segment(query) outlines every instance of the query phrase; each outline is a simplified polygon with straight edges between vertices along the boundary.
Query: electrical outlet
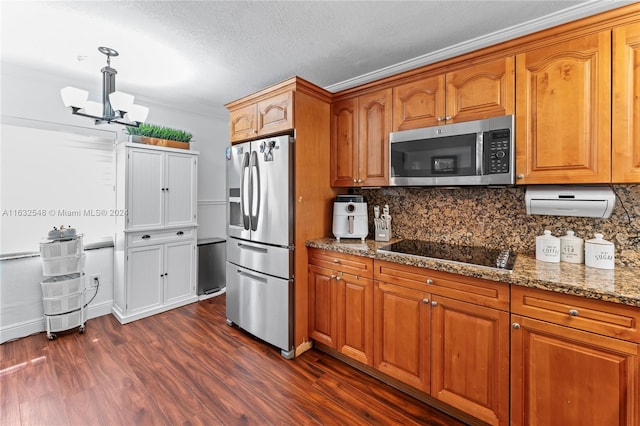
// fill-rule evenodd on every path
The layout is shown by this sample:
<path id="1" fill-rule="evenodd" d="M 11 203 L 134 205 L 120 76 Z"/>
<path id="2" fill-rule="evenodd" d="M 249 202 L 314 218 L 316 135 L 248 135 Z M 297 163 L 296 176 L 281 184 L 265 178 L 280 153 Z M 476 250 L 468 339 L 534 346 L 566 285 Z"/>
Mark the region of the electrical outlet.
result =
<path id="1" fill-rule="evenodd" d="M 94 273 L 96 274 L 92 274 L 89 276 L 90 280 L 89 286 L 92 288 L 94 288 L 98 286 L 101 277 L 101 273 Z"/>

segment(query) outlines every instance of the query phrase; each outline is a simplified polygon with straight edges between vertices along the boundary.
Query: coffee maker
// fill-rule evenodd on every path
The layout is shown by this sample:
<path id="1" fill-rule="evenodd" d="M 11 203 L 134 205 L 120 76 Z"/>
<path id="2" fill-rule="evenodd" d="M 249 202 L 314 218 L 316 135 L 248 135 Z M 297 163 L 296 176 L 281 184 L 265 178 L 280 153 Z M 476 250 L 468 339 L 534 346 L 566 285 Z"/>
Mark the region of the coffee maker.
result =
<path id="1" fill-rule="evenodd" d="M 338 195 L 334 201 L 333 218 L 333 225 L 332 230 L 334 235 L 339 242 L 341 238 L 358 238 L 364 241 L 368 234 L 368 219 L 367 204 L 362 195 Z"/>

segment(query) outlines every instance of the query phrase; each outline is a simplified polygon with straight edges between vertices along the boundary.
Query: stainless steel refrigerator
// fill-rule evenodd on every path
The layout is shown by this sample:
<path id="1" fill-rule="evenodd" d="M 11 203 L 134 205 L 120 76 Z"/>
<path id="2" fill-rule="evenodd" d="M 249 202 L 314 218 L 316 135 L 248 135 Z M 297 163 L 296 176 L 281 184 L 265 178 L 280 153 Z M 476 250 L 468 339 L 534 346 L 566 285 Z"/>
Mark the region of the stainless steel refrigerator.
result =
<path id="1" fill-rule="evenodd" d="M 226 170 L 227 174 L 227 220 L 226 305 L 227 323 L 236 325 L 257 337 L 281 349 L 282 357 L 293 358 L 295 351 L 293 343 L 294 224 L 293 182 L 294 138 L 285 135 L 232 145 L 227 152 Z"/>

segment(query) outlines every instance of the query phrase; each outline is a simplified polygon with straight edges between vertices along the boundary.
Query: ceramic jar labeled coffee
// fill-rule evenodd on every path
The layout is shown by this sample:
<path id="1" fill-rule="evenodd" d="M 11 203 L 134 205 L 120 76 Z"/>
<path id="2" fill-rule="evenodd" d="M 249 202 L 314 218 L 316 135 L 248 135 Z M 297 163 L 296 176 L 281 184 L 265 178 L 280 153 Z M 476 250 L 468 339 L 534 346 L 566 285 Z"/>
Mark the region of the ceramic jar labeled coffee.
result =
<path id="1" fill-rule="evenodd" d="M 545 230 L 543 235 L 536 237 L 536 259 L 542 261 L 554 263 L 560 263 L 560 239 L 552 235 L 550 230 Z"/>
<path id="2" fill-rule="evenodd" d="M 608 241 L 604 240 L 602 234 L 595 234 L 595 238 L 587 240 L 585 244 L 585 265 L 589 267 L 604 269 L 614 269 L 615 261 L 615 248 L 613 243 Z"/>

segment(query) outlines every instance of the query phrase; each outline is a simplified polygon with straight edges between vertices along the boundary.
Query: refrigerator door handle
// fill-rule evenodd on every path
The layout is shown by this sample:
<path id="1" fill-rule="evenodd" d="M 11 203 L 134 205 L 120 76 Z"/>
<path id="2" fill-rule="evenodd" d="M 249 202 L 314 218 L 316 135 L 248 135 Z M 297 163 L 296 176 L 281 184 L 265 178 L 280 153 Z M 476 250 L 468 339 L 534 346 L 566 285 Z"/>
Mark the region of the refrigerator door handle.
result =
<path id="1" fill-rule="evenodd" d="M 250 160 L 249 153 L 244 153 L 242 165 L 241 187 L 240 185 L 241 193 L 241 211 L 244 229 L 249 231 L 250 225 L 250 219 L 248 211 L 250 208 L 250 171 L 249 164 Z"/>
<path id="2" fill-rule="evenodd" d="M 250 182 L 251 188 L 250 190 L 251 194 L 250 215 L 251 231 L 257 231 L 258 219 L 260 212 L 260 206 L 261 202 L 260 195 L 260 176 L 258 168 L 258 160 L 257 151 L 251 151 L 250 170 L 250 174 L 251 178 Z"/>

